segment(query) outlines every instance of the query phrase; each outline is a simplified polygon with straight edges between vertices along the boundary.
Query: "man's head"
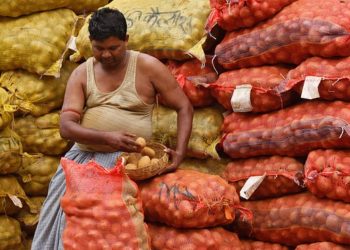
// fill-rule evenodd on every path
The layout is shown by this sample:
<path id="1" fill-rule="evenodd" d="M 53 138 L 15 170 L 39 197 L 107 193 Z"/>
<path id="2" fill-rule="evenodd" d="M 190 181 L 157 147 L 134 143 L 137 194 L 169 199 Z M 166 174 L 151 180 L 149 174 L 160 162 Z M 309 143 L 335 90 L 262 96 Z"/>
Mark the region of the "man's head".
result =
<path id="1" fill-rule="evenodd" d="M 102 8 L 93 13 L 89 22 L 89 27 L 88 27 L 90 35 L 90 39 L 100 41 L 104 40 L 110 37 L 115 37 L 123 41 L 127 40 L 127 27 L 126 20 L 124 16 L 120 11 L 108 8 Z"/>
<path id="2" fill-rule="evenodd" d="M 126 21 L 124 15 L 120 11 L 107 8 L 102 8 L 94 13 L 91 18 L 89 24 L 89 30 L 92 47 L 93 56 L 106 67 L 111 68 L 115 68 L 119 64 L 123 62 L 126 54 L 128 38 Z"/>

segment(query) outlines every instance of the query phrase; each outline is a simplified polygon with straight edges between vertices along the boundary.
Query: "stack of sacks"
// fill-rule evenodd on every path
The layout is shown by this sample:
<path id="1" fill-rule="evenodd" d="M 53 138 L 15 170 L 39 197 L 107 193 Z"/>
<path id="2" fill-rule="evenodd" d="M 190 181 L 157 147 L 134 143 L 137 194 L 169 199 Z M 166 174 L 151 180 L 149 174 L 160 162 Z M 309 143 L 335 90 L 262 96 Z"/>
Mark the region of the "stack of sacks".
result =
<path id="1" fill-rule="evenodd" d="M 129 1 L 112 1 L 107 7 L 116 8 L 123 12 L 127 19 L 129 37 L 128 48 L 150 54 L 161 59 L 168 59 L 167 66 L 196 108 L 193 129 L 187 154 L 192 157 L 203 158 L 218 158 L 214 147 L 220 138 L 220 129 L 223 119 L 222 110 L 214 105 L 214 99 L 205 85 L 215 80 L 217 76 L 212 66 L 207 62 L 204 68 L 205 57 L 202 47 L 206 37 L 204 26 L 210 11 L 209 2 L 205 0 L 181 2 L 175 1 L 160 5 L 153 1 L 135 3 L 131 5 Z M 191 249 L 198 247 L 221 249 L 233 248 L 240 249 L 240 243 L 236 234 L 229 232 L 220 227 L 230 223 L 234 220 L 236 209 L 240 209 L 239 200 L 234 188 L 221 178 L 187 170 L 165 175 L 140 183 L 141 195 L 144 205 L 146 221 L 150 223 L 159 222 L 165 224 L 159 228 L 155 225 L 150 224 L 149 232 L 152 249 L 171 249 L 181 246 Z M 176 145 L 177 124 L 175 111 L 162 106 L 156 106 L 153 115 L 153 139 L 172 147 Z M 77 38 L 78 53 L 71 57 L 74 60 L 91 57 L 91 46 L 89 41 L 86 21 Z M 167 233 L 182 236 L 174 238 L 171 242 L 163 242 L 168 238 Z M 158 236 L 157 230 L 164 230 L 163 241 Z M 206 236 L 211 236 L 211 242 L 206 245 Z M 166 106 L 160 95 L 158 100 Z M 173 193 L 175 197 L 169 197 L 169 192 Z M 202 235 L 203 241 L 197 238 Z M 198 59 L 191 59 L 194 55 Z"/>
<path id="2" fill-rule="evenodd" d="M 79 30 L 81 19 L 77 14 L 93 11 L 109 1 L 105 0 L 75 1 L 70 0 L 58 1 L 41 1 L 5 0 L 0 5 L 0 72 L 0 175 L 2 191 L 1 223 L 0 236 L 0 249 L 29 249 L 32 236 L 38 221 L 40 208 L 47 194 L 48 185 L 58 166 L 59 158 L 70 147 L 69 143 L 61 138 L 58 130 L 59 110 L 62 106 L 65 88 L 68 78 L 77 65 L 66 60 L 71 52 L 69 48 L 73 48 L 71 42 Z"/>
<path id="3" fill-rule="evenodd" d="M 216 22 L 227 32 L 223 40 L 215 48 L 215 58 L 224 70 L 219 76 L 217 81 L 208 85 L 212 94 L 228 112 L 221 127 L 221 141 L 216 147 L 219 155 L 231 158 L 227 164 L 204 161 L 184 163 L 181 168 L 195 169 L 220 176 L 236 187 L 242 198 L 257 200 L 241 202 L 243 206 L 253 212 L 253 220 L 247 220 L 245 216 L 239 216 L 229 229 L 239 232 L 238 236 L 305 249 L 347 249 L 350 244 L 349 217 L 348 210 L 349 194 L 348 189 L 350 169 L 347 163 L 350 155 L 348 151 L 350 133 L 348 111 L 349 55 L 350 3 L 336 0 L 326 0 L 319 5 L 313 0 L 279 1 L 251 1 L 211 1 L 212 11 L 209 28 Z M 239 22 L 232 22 L 236 18 L 240 18 Z M 267 13 L 268 5 L 272 11 Z"/>
<path id="4" fill-rule="evenodd" d="M 278 0 L 267 2 L 255 0 L 221 1 L 210 0 L 212 12 L 206 25 L 210 10 L 209 1 L 172 2 L 161 6 L 155 2 L 133 3 L 115 0 L 105 6 L 119 9 L 126 15 L 130 37 L 129 48 L 150 54 L 167 61 L 168 67 L 195 108 L 193 126 L 186 160 L 176 172 L 157 177 L 139 184 L 145 208 L 145 218 L 148 223 L 152 249 L 200 248 L 231 249 L 287 249 L 282 245 L 305 247 L 341 248 L 341 244 L 349 244 L 350 236 L 347 223 L 347 195 L 346 188 L 348 171 L 346 167 L 347 152 L 338 152 L 333 149 L 349 147 L 347 81 L 347 58 L 331 58 L 349 56 L 350 5 L 347 1 L 327 0 L 320 5 L 313 0 Z M 58 109 L 61 103 L 47 93 L 44 98 L 46 105 L 42 105 L 33 92 L 20 93 L 18 84 L 1 83 L 6 93 L 0 100 L 10 105 L 4 106 L 3 127 L 7 127 L 14 115 L 26 113 L 25 117 L 16 118 L 13 127 L 18 135 L 9 137 L 16 141 L 4 150 L 6 157 L 20 155 L 25 151 L 40 154 L 21 159 L 13 169 L 21 175 L 20 182 L 28 193 L 45 195 L 46 176 L 54 173 L 54 168 L 45 167 L 44 174 L 35 170 L 37 160 L 48 166 L 70 146 L 57 135 Z M 70 31 L 61 40 L 59 53 L 49 48 L 50 60 L 22 60 L 26 57 L 19 44 L 14 49 L 23 62 L 0 62 L 0 70 L 5 71 L 21 68 L 36 74 L 56 75 L 67 55 L 67 43 L 74 31 Z M 153 114 L 153 138 L 173 148 L 176 144 L 176 112 L 158 105 Z M 210 66 L 212 55 L 205 55 L 202 46 L 206 39 L 205 25 L 209 30 L 215 22 L 227 33 L 222 42 L 218 39 L 213 62 L 216 67 Z M 86 22 L 77 38 L 78 52 L 70 58 L 76 60 L 92 56 Z M 66 26 L 73 30 L 77 19 L 74 13 L 65 9 L 44 12 L 49 13 L 61 12 L 74 18 L 65 18 Z M 240 237 L 250 238 L 240 241 L 235 233 L 227 231 L 221 227 L 232 229 L 240 228 Z M 63 5 L 80 13 L 90 8 L 77 9 L 68 1 Z M 337 200 L 323 200 L 308 193 L 296 194 L 305 191 L 305 187 L 318 196 Z M 315 96 L 326 100 L 301 102 L 299 97 L 311 99 Z M 244 198 L 257 200 L 240 203 L 236 189 Z M 7 72 L 1 79 L 16 79 Z M 252 182 L 252 176 L 258 176 L 251 187 L 243 184 Z M 45 10 L 62 7 L 46 4 Z M 12 19 L 7 17 L 0 21 L 7 25 Z M 31 40 L 24 47 L 37 46 Z M 33 11 L 41 11 L 43 7 L 39 5 Z M 314 158 L 323 155 L 322 162 Z M 13 132 L 6 129 L 7 136 Z M 36 29 L 48 31 L 46 27 Z M 24 169 L 21 162 L 27 162 Z M 329 191 L 329 185 L 336 188 Z M 309 246 L 301 244 L 317 243 Z"/>
<path id="5" fill-rule="evenodd" d="M 152 249 L 176 249 L 180 246 L 187 249 L 243 249 L 239 240 L 236 234 L 225 230 L 222 227 L 231 223 L 235 220 L 235 213 L 245 214 L 245 217 L 250 218 L 250 213 L 239 205 L 239 198 L 234 187 L 230 185 L 221 177 L 198 172 L 191 170 L 177 170 L 176 172 L 163 175 L 139 184 L 140 190 L 145 212 L 145 218 L 149 225 L 149 230 L 152 242 Z M 158 226 L 153 223 L 161 223 L 165 225 Z"/>
<path id="6" fill-rule="evenodd" d="M 218 62 L 227 69 L 247 67 L 269 64 L 284 63 L 289 63 L 298 64 L 307 58 L 311 56 L 331 57 L 338 56 L 349 56 L 349 23 L 350 13 L 347 11 L 349 7 L 349 3 L 335 0 L 330 0 L 324 1 L 322 5 L 318 5 L 316 0 L 297 0 L 283 9 L 275 16 L 265 22 L 258 24 L 254 27 L 249 29 L 244 29 L 227 33 L 224 39 L 216 48 L 215 53 L 218 58 Z"/>

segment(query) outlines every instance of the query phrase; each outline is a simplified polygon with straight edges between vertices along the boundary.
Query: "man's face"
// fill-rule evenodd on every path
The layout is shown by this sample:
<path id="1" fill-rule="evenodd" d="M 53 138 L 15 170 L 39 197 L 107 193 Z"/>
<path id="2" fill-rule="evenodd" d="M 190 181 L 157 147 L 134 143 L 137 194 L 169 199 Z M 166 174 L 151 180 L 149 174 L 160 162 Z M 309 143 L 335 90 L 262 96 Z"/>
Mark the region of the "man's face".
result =
<path id="1" fill-rule="evenodd" d="M 93 56 L 104 66 L 108 67 L 112 67 L 116 66 L 122 62 L 126 53 L 127 45 L 127 38 L 126 41 L 121 40 L 116 37 L 110 37 L 106 39 L 101 41 L 93 40 L 91 41 L 92 47 Z"/>

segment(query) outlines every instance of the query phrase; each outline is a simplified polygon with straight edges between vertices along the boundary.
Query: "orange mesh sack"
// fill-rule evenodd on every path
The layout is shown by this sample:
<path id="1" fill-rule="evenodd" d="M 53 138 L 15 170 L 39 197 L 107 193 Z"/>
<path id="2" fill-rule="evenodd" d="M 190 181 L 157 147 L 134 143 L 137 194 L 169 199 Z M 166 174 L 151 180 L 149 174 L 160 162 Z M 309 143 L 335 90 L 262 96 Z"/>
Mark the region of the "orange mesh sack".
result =
<path id="1" fill-rule="evenodd" d="M 65 173 L 66 179 L 66 192 L 61 201 L 61 206 L 66 215 L 67 224 L 63 233 L 63 244 L 65 249 L 150 249 L 150 240 L 148 236 L 147 227 L 144 221 L 141 201 L 138 196 L 138 189 L 136 184 L 128 178 L 124 172 L 122 163 L 119 160 L 113 169 L 108 170 L 99 165 L 95 162 L 91 161 L 85 164 L 78 164 L 71 160 L 62 157 L 61 163 Z"/>
<path id="2" fill-rule="evenodd" d="M 309 101 L 291 107 L 268 114 L 258 115 L 250 115 L 233 113 L 225 118 L 222 128 L 223 136 L 221 142 L 216 148 L 220 151 L 222 150 L 232 158 L 246 158 L 254 156 L 269 155 L 298 156 L 306 156 L 310 151 L 321 148 L 327 149 L 336 148 L 350 148 L 349 128 L 350 116 L 350 104 L 339 101 L 331 102 L 313 101 Z"/>
<path id="3" fill-rule="evenodd" d="M 262 182 L 249 199 L 253 200 L 265 198 L 278 197 L 286 194 L 297 193 L 303 189 L 303 164 L 295 159 L 287 157 L 274 156 L 272 157 L 268 157 L 254 158 L 246 160 L 239 160 L 233 161 L 229 159 L 224 159 L 218 160 L 210 159 L 202 160 L 187 158 L 180 164 L 179 169 L 189 170 L 193 170 L 213 175 L 217 175 L 228 181 L 228 183 L 234 186 L 239 193 L 248 178 L 254 176 L 261 176 L 266 175 Z"/>
<path id="4" fill-rule="evenodd" d="M 350 204 L 324 199 L 319 199 L 310 193 L 304 193 L 302 194 L 292 195 L 279 198 L 259 201 L 242 202 L 242 205 L 253 212 L 253 221 L 251 225 L 247 225 L 243 220 L 237 220 L 236 224 L 238 232 L 254 238 L 258 240 L 283 244 L 292 246 L 296 246 L 300 244 L 327 241 L 342 244 L 350 244 Z"/>
<path id="5" fill-rule="evenodd" d="M 311 244 L 305 244 L 299 245 L 294 249 L 296 250 L 345 250 L 349 249 L 349 247 L 344 245 L 340 245 L 330 242 L 320 242 Z"/>
<path id="6" fill-rule="evenodd" d="M 198 249 L 205 250 L 215 249 L 216 250 L 227 250 L 231 249 L 238 250 L 246 250 L 243 248 L 241 248 L 241 244 L 239 239 L 236 234 L 225 230 L 222 228 L 198 229 L 177 229 L 169 227 L 156 225 L 152 224 L 148 224 L 152 243 L 152 250 L 175 250 L 179 249 L 194 250 Z"/>
<path id="7" fill-rule="evenodd" d="M 241 243 L 244 250 L 288 250 L 288 247 L 280 245 L 281 244 L 263 242 L 259 241 L 245 240 L 241 240 Z"/>
<path id="8" fill-rule="evenodd" d="M 341 200 L 346 202 L 350 202 L 350 191 L 349 187 L 350 183 L 350 151 L 321 150 L 311 151 L 305 164 L 305 182 L 310 192 L 321 198 L 325 197 L 336 200 Z"/>
<path id="9" fill-rule="evenodd" d="M 215 53 L 218 57 L 218 61 L 223 67 L 228 69 L 279 63 L 279 62 L 286 63 L 298 64 L 307 58 L 311 56 L 331 57 L 336 56 L 349 56 L 350 34 L 350 1 L 328 0 L 323 0 L 321 5 L 318 0 L 299 0 L 286 7 L 271 19 L 251 29 L 240 30 L 240 31 L 228 33 L 223 40 L 216 48 Z"/>
<path id="10" fill-rule="evenodd" d="M 293 93 L 291 91 L 281 94 L 275 90 L 275 87 L 279 86 L 288 72 L 288 68 L 280 66 L 261 66 L 263 67 L 249 68 L 230 71 L 220 74 L 219 79 L 214 83 L 209 85 L 213 96 L 215 97 L 220 104 L 228 110 L 232 110 L 236 112 L 268 112 L 274 110 L 280 109 L 288 105 L 292 102 Z"/>
<path id="11" fill-rule="evenodd" d="M 295 1 L 296 0 L 272 0 L 268 1 L 260 0 L 210 0 L 210 5 L 212 9 L 208 22 L 207 29 L 209 29 L 217 23 L 219 26 L 225 30 L 230 31 L 241 28 L 254 26 L 257 23 L 268 18 L 273 16 L 285 6 Z"/>
<path id="12" fill-rule="evenodd" d="M 177 170 L 176 172 L 157 177 L 146 183 L 140 185 L 142 199 L 144 204 L 145 216 L 148 221 L 160 222 L 178 228 L 201 228 L 228 224 L 234 221 L 235 215 L 235 208 L 239 207 L 239 198 L 234 187 L 229 185 L 225 180 L 218 176 L 210 175 L 190 170 Z"/>
<path id="13" fill-rule="evenodd" d="M 248 178 L 255 176 L 265 176 L 262 182 L 249 199 L 257 199 L 277 197 L 289 194 L 300 192 L 303 188 L 303 171 L 304 167 L 303 164 L 292 158 L 277 156 L 272 156 L 272 157 L 250 158 L 252 159 L 232 161 L 228 164 L 225 170 L 221 175 L 222 177 L 235 187 L 238 192 L 241 190 Z"/>
<path id="14" fill-rule="evenodd" d="M 350 101 L 350 57 L 338 59 L 328 59 L 316 57 L 307 59 L 296 68 L 292 70 L 288 73 L 287 78 L 279 87 L 279 92 L 285 92 L 293 89 L 300 93 L 304 99 L 312 99 L 320 97 L 321 99 L 330 100 L 336 100 Z M 316 81 L 317 85 L 313 86 L 313 81 Z"/>
<path id="15" fill-rule="evenodd" d="M 213 68 L 208 65 L 202 68 L 201 62 L 195 59 L 193 60 L 187 61 L 184 63 L 173 61 L 168 61 L 167 65 L 172 74 L 176 79 L 178 83 L 194 107 L 202 107 L 209 106 L 214 103 L 214 98 L 212 97 L 209 89 L 205 87 L 207 84 L 216 80 L 217 76 Z"/>

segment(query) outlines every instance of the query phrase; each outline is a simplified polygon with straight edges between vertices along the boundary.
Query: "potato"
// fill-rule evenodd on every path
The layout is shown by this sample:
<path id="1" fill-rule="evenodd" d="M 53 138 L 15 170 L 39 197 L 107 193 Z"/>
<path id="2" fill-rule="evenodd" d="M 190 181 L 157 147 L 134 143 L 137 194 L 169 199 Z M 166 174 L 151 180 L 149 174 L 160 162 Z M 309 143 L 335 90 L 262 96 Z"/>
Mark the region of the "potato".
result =
<path id="1" fill-rule="evenodd" d="M 346 187 L 343 187 L 339 185 L 337 186 L 335 186 L 335 193 L 338 199 L 340 200 L 344 200 L 348 199 L 347 195 L 347 191 Z M 334 183 L 340 183 L 340 181 L 335 179 L 334 178 Z"/>
<path id="2" fill-rule="evenodd" d="M 138 166 L 139 168 L 143 168 L 149 166 L 151 164 L 151 160 L 149 156 L 144 156 L 140 158 L 138 162 Z"/>
<path id="3" fill-rule="evenodd" d="M 151 158 L 155 157 L 155 152 L 152 148 L 148 147 L 144 147 L 141 152 L 142 155 L 146 155 L 150 157 Z"/>
<path id="4" fill-rule="evenodd" d="M 334 214 L 331 214 L 327 216 L 326 222 L 326 226 L 328 230 L 336 232 L 339 232 L 341 228 L 342 223 L 341 222 L 341 218 L 338 216 Z"/>
<path id="5" fill-rule="evenodd" d="M 128 169 L 137 169 L 137 165 L 130 163 L 126 165 L 125 168 Z"/>
<path id="6" fill-rule="evenodd" d="M 144 148 L 146 145 L 146 140 L 144 138 L 140 137 L 139 136 L 136 140 L 136 143 L 140 145 L 141 148 Z"/>
<path id="7" fill-rule="evenodd" d="M 128 157 L 126 162 L 127 164 L 131 164 L 138 165 L 139 158 L 137 154 L 133 153 L 130 153 Z"/>
<path id="8" fill-rule="evenodd" d="M 158 158 L 155 158 L 151 159 L 151 164 L 152 166 L 155 165 L 159 164 L 160 160 Z"/>

